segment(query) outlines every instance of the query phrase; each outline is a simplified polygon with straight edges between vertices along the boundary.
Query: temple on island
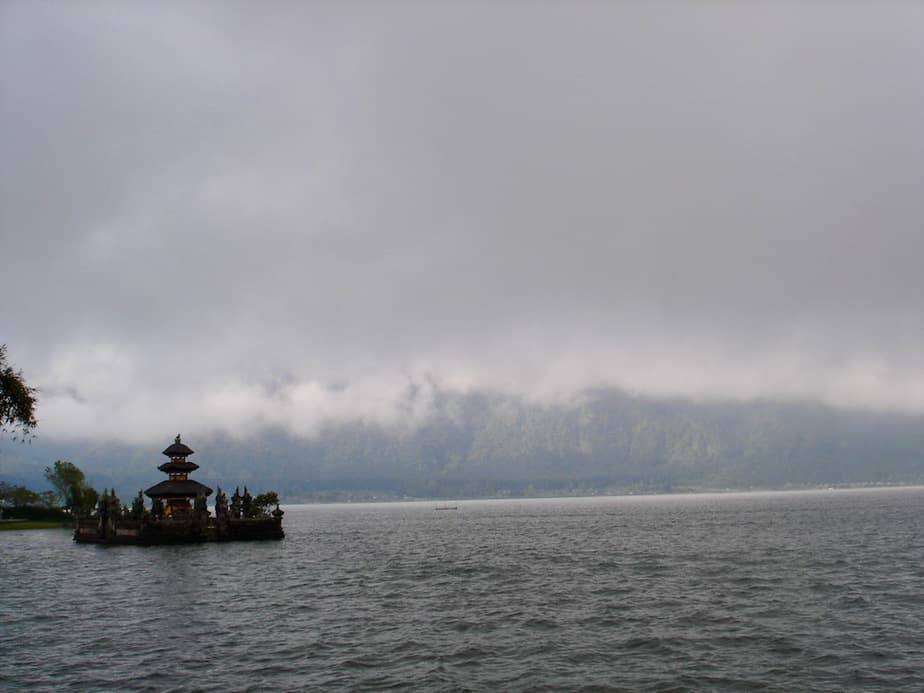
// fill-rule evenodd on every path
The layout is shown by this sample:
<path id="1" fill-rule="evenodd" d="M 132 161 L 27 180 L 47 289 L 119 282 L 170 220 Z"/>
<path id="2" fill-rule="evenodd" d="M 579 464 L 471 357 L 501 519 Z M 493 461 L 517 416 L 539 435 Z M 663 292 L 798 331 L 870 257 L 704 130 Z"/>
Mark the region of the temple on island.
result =
<path id="1" fill-rule="evenodd" d="M 237 488 L 230 502 L 219 486 L 217 490 L 213 517 L 207 505 L 207 497 L 213 493 L 211 488 L 188 477 L 200 467 L 187 459 L 193 452 L 177 435 L 173 443 L 162 452 L 170 459 L 157 468 L 169 477 L 138 494 L 130 507 L 122 505 L 114 492 L 105 491 L 94 511 L 76 518 L 74 540 L 84 543 L 129 544 L 149 545 L 222 541 L 283 539 L 282 523 L 283 512 L 279 506 L 277 493 L 265 493 L 253 498 L 245 486 L 243 495 Z M 144 494 L 152 500 L 151 507 L 146 508 Z"/>

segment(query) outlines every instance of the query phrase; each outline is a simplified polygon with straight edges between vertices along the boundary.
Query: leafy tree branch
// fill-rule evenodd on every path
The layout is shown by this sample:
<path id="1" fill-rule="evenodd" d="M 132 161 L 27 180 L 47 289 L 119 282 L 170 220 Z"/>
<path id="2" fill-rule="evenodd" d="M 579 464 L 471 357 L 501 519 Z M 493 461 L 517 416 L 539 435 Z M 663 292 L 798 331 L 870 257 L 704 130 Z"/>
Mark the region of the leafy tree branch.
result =
<path id="1" fill-rule="evenodd" d="M 21 372 L 16 370 L 7 363 L 7 345 L 0 345 L 0 435 L 5 433 L 9 434 L 15 439 L 24 439 L 32 436 L 37 423 L 35 412 L 37 389 L 28 385 Z"/>

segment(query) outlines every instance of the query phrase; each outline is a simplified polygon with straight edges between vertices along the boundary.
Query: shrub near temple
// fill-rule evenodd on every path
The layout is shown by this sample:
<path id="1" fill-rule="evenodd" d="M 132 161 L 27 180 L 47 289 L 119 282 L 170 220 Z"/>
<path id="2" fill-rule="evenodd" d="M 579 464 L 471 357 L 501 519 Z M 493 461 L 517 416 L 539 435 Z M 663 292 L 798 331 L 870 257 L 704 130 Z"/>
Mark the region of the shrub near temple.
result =
<path id="1" fill-rule="evenodd" d="M 272 507 L 279 505 L 279 498 L 276 492 L 271 491 L 259 494 L 253 498 L 252 507 L 253 507 L 254 515 L 268 515 Z"/>

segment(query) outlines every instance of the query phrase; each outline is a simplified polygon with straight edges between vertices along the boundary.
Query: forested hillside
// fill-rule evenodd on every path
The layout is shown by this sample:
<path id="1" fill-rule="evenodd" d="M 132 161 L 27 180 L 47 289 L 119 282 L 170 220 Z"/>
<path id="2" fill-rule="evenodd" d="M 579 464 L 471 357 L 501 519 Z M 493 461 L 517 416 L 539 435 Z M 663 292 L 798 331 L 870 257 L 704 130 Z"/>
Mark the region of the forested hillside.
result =
<path id="1" fill-rule="evenodd" d="M 924 482 L 924 417 L 837 410 L 816 405 L 768 402 L 708 403 L 636 397 L 617 391 L 595 391 L 573 403 L 548 406 L 494 393 L 444 394 L 437 399 L 432 417 L 416 428 L 388 429 L 359 423 L 328 428 L 315 439 L 298 439 L 276 430 L 242 442 L 230 436 L 206 436 L 183 430 L 201 468 L 194 477 L 213 486 L 249 485 L 251 491 L 278 490 L 286 501 L 416 497 L 460 497 L 675 491 L 690 489 Z M 0 450 L 0 478 L 18 483 L 34 482 L 54 459 L 66 459 L 82 467 L 95 487 L 114 486 L 124 496 L 159 481 L 160 448 L 80 442 L 43 441 L 41 437 L 28 446 L 5 442 Z M 164 447 L 176 432 L 163 431 Z"/>

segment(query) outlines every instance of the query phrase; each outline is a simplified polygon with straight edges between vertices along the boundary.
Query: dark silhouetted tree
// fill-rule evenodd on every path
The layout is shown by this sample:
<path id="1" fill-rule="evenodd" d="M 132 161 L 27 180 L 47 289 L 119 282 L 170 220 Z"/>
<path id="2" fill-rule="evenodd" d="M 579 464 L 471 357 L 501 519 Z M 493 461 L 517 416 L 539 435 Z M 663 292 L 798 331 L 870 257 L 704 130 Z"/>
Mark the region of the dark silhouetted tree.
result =
<path id="1" fill-rule="evenodd" d="M 0 506 L 5 506 L 20 507 L 30 505 L 38 505 L 42 499 L 39 494 L 23 486 L 14 485 L 4 481 L 0 481 Z"/>
<path id="2" fill-rule="evenodd" d="M 0 434 L 8 433 L 15 439 L 24 439 L 32 436 L 37 423 L 35 416 L 36 397 L 37 389 L 29 386 L 25 381 L 21 371 L 14 370 L 12 366 L 7 363 L 6 345 L 0 345 Z"/>
<path id="3" fill-rule="evenodd" d="M 131 517 L 135 519 L 142 519 L 146 511 L 144 497 L 142 491 L 140 490 L 133 501 L 131 509 Z"/>
<path id="4" fill-rule="evenodd" d="M 279 502 L 278 494 L 272 490 L 271 492 L 261 493 L 255 496 L 253 500 L 253 511 L 255 515 L 261 515 L 268 514 L 271 507 L 277 505 Z"/>
<path id="5" fill-rule="evenodd" d="M 98 502 L 99 496 L 98 492 L 92 487 L 85 484 L 81 489 L 81 493 L 79 505 L 79 512 L 85 515 L 91 514 Z"/>
<path id="6" fill-rule="evenodd" d="M 89 512 L 97 504 L 99 497 L 98 493 L 91 487 L 86 484 L 84 474 L 80 469 L 70 462 L 58 460 L 53 467 L 45 467 L 45 477 L 54 488 L 64 508 L 73 512 Z"/>

